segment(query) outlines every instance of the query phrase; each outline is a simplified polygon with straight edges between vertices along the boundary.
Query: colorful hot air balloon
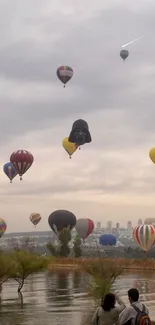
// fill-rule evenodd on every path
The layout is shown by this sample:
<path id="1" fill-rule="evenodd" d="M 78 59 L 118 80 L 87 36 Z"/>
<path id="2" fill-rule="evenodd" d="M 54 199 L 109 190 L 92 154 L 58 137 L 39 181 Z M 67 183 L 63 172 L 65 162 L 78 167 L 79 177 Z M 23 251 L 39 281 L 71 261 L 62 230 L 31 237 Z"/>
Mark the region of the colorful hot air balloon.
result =
<path id="1" fill-rule="evenodd" d="M 6 221 L 5 223 L 4 219 L 0 218 L 0 239 L 2 237 L 5 232 L 7 228 Z"/>
<path id="2" fill-rule="evenodd" d="M 78 146 L 78 145 L 75 144 L 68 141 L 68 137 L 64 138 L 64 139 L 62 143 L 63 148 L 66 150 L 69 155 L 69 158 L 71 158 L 72 154 L 77 150 Z"/>
<path id="3" fill-rule="evenodd" d="M 124 49 L 123 48 L 120 52 L 121 59 L 122 58 L 125 62 L 126 59 L 129 55 L 129 51 Z"/>
<path id="4" fill-rule="evenodd" d="M 32 213 L 30 216 L 30 220 L 33 224 L 35 226 L 36 228 L 36 226 L 41 220 L 41 215 L 38 213 Z"/>
<path id="5" fill-rule="evenodd" d="M 10 180 L 10 183 L 12 183 L 13 177 L 14 179 L 17 174 L 17 171 L 11 162 L 9 162 L 5 164 L 4 163 L 3 170 L 6 175 Z"/>
<path id="6" fill-rule="evenodd" d="M 58 68 L 56 74 L 57 72 L 57 76 L 59 79 L 64 85 L 65 88 L 66 83 L 71 79 L 74 73 L 72 68 L 68 66 L 62 66 Z"/>
<path id="7" fill-rule="evenodd" d="M 155 230 L 153 226 L 151 225 L 140 225 L 142 226 L 137 226 L 133 231 L 133 237 L 134 239 L 138 244 L 145 252 L 149 250 L 152 246 L 155 240 Z"/>
<path id="8" fill-rule="evenodd" d="M 22 180 L 22 175 L 26 173 L 26 172 L 31 166 L 34 160 L 34 158 L 32 154 L 26 150 L 18 150 L 13 152 L 10 157 L 10 162 L 12 163 L 20 177 L 20 180 Z"/>
<path id="9" fill-rule="evenodd" d="M 77 220 L 75 228 L 77 232 L 81 239 L 82 238 L 84 240 L 93 232 L 94 228 L 94 222 L 90 219 L 86 218 L 82 218 Z"/>
<path id="10" fill-rule="evenodd" d="M 87 122 L 85 120 L 79 119 L 73 123 L 71 132 L 68 139 L 69 142 L 76 143 L 78 146 L 83 145 L 86 143 L 90 143 L 92 141 L 91 136 L 89 131 L 89 127 Z"/>
<path id="11" fill-rule="evenodd" d="M 155 148 L 152 148 L 149 153 L 149 156 L 153 163 L 155 164 Z"/>
<path id="12" fill-rule="evenodd" d="M 112 234 L 104 234 L 100 236 L 99 240 L 99 244 L 105 246 L 114 246 L 116 245 L 116 241 L 117 241 L 115 236 Z"/>
<path id="13" fill-rule="evenodd" d="M 50 227 L 56 234 L 61 231 L 65 228 L 67 228 L 71 230 L 75 227 L 76 223 L 76 219 L 75 215 L 71 212 L 66 210 L 57 210 L 50 214 L 48 221 Z"/>

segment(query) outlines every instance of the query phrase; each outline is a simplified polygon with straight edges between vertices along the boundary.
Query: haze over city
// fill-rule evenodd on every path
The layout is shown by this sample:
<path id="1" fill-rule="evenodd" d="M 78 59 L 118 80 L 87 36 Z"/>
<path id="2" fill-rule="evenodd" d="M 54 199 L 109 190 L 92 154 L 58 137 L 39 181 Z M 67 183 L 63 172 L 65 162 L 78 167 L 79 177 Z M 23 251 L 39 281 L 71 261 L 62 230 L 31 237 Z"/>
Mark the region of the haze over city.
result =
<path id="1" fill-rule="evenodd" d="M 155 146 L 154 122 L 155 118 L 155 98 L 154 94 L 155 82 L 155 46 L 153 41 L 155 26 L 155 1 L 138 1 L 99 1 L 88 0 L 75 2 L 70 0 L 63 1 L 29 0 L 25 2 L 17 0 L 0 0 L 0 39 L 0 141 L 1 150 L 0 161 L 1 170 L 0 177 L 1 216 L 7 223 L 7 232 L 20 231 L 31 231 L 33 227 L 29 220 L 29 215 L 33 212 L 40 212 L 42 219 L 36 230 L 48 230 L 48 215 L 56 209 L 67 209 L 73 212 L 77 218 L 90 217 L 94 222 L 101 221 L 104 225 L 110 219 L 115 225 L 117 221 L 125 226 L 130 219 L 134 226 L 139 218 L 154 217 L 155 168 L 148 155 L 150 148 Z M 70 161 L 62 146 L 62 140 L 69 135 L 73 122 L 79 118 L 85 119 L 89 125 L 93 141 L 76 151 Z M 20 182 L 17 176 L 11 185 L 3 171 L 3 164 L 8 162 L 12 152 L 19 149 L 29 150 L 34 156 L 34 163 Z M 56 75 L 56 69 L 62 64 L 72 66 L 75 75 L 64 90 Z M 128 47 L 130 55 L 124 63 L 119 55 L 122 45 L 140 36 L 144 37 Z"/>

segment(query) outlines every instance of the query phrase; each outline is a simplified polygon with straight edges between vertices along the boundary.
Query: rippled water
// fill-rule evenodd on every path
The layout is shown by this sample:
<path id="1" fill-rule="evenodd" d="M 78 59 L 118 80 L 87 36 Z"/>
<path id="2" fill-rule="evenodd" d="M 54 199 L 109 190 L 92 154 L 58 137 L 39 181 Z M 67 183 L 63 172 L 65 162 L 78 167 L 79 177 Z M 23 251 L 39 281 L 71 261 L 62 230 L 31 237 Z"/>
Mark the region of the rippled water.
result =
<path id="1" fill-rule="evenodd" d="M 23 290 L 23 303 L 21 297 L 18 297 L 17 290 L 17 284 L 14 282 L 8 282 L 3 286 L 3 290 L 1 295 L 0 314 L 0 324 L 5 325 L 45 325 L 53 324 L 56 325 L 81 325 L 83 317 L 88 311 L 90 307 L 90 302 L 87 297 L 86 288 L 88 279 L 85 276 L 78 272 L 71 272 L 67 270 L 61 270 L 51 274 L 41 273 L 31 277 L 26 281 Z M 126 294 L 128 289 L 133 286 L 138 288 L 140 292 L 142 300 L 148 305 L 152 319 L 155 320 L 155 278 L 154 274 L 144 274 L 124 275 L 117 280 L 114 286 L 115 289 L 120 291 L 122 297 L 127 303 L 127 298 Z"/>

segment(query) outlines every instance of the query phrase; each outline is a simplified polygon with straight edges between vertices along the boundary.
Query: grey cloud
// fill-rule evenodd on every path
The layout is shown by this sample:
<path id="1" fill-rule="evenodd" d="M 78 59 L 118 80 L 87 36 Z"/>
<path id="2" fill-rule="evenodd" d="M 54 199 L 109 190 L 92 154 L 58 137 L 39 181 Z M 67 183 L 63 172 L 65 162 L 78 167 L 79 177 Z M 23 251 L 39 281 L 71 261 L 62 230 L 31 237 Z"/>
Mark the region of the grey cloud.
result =
<path id="1" fill-rule="evenodd" d="M 49 41 L 31 39 L 31 36 L 24 40 L 16 42 L 0 52 L 0 72 L 4 77 L 18 80 L 22 83 L 29 81 L 36 80 L 36 83 L 46 81 L 53 83 L 59 87 L 61 92 L 61 84 L 57 81 L 55 72 L 56 68 L 63 60 L 75 68 L 75 76 L 73 77 L 72 86 L 67 85 L 76 91 L 74 98 L 65 100 L 62 108 L 62 103 L 59 98 L 54 100 L 50 99 L 40 102 L 37 98 L 36 93 L 36 100 L 33 104 L 30 97 L 30 103 L 18 102 L 18 99 L 12 103 L 11 100 L 0 104 L 5 107 L 4 117 L 1 130 L 6 129 L 6 120 L 10 125 L 10 135 L 17 134 L 24 133 L 29 130 L 42 128 L 55 123 L 55 118 L 59 119 L 64 118 L 72 114 L 77 116 L 108 107 L 108 109 L 130 109 L 132 114 L 134 114 L 133 123 L 140 124 L 144 113 L 142 113 L 139 119 L 139 110 L 143 111 L 148 105 L 152 106 L 152 92 L 148 94 L 148 90 L 144 79 L 144 92 L 138 89 L 139 84 L 143 68 L 148 62 L 154 66 L 153 44 L 145 35 L 150 32 L 154 25 L 152 13 L 139 13 L 115 7 L 114 9 L 103 11 L 97 18 L 88 20 L 86 26 L 84 21 L 78 26 L 71 29 L 62 35 L 61 39 L 53 43 Z M 124 64 L 119 57 L 119 52 L 121 44 L 140 34 L 144 34 L 144 39 L 131 48 L 129 60 Z M 42 28 L 51 30 L 51 21 L 42 20 Z M 153 121 L 154 110 L 148 119 Z M 147 128 L 144 117 L 142 124 Z M 138 18 L 139 20 L 138 28 L 136 27 Z M 75 96 L 78 89 L 78 97 Z M 11 129 L 12 120 L 14 125 Z M 148 51 L 147 43 L 150 46 Z"/>
<path id="2" fill-rule="evenodd" d="M 154 107 L 154 78 L 155 70 L 154 45 L 153 41 L 155 25 L 154 14 L 154 6 L 147 11 L 135 11 L 131 8 L 124 9 L 121 4 L 109 9 L 104 9 L 87 20 L 75 21 L 68 19 L 55 16 L 53 21 L 46 17 L 47 13 L 34 18 L 26 14 L 23 27 L 23 37 L 16 37 L 17 29 L 13 39 L 7 34 L 8 40 L 2 47 L 4 34 L 1 42 L 0 53 L 0 75 L 8 81 L 13 81 L 17 90 L 20 82 L 24 89 L 30 83 L 35 94 L 32 99 L 31 94 L 25 93 L 22 98 L 16 97 L 8 91 L 8 97 L 0 99 L 1 114 L 0 129 L 0 143 L 6 143 L 10 149 L 11 141 L 32 131 L 41 132 L 51 127 L 51 143 L 59 143 L 69 130 L 75 118 L 85 118 L 89 123 L 93 141 L 85 150 L 94 150 L 94 161 L 96 151 L 100 154 L 106 152 L 119 150 L 121 162 L 123 154 L 130 150 L 132 157 L 133 147 L 139 150 L 153 141 L 155 112 Z M 102 193 L 127 193 L 131 191 L 139 193 L 150 192 L 154 190 L 154 179 L 148 169 L 142 167 L 142 174 L 133 175 L 133 169 L 128 176 L 128 165 L 115 161 L 115 175 L 119 176 L 113 181 L 114 165 L 109 161 L 106 172 L 102 163 L 93 173 L 88 176 L 83 175 L 83 179 L 80 184 L 75 182 L 75 174 L 73 180 L 69 181 L 60 177 L 59 182 L 50 175 L 49 182 L 40 186 L 36 183 L 31 182 L 22 188 L 15 187 L 12 195 L 36 195 L 72 192 L 76 193 L 82 189 L 86 191 L 98 191 Z M 56 68 L 61 64 L 69 64 L 74 68 L 75 74 L 65 90 L 62 85 L 56 78 Z M 140 35 L 144 36 L 142 40 L 129 47 L 130 55 L 125 64 L 119 56 L 121 45 Z M 35 81 L 37 86 L 45 82 L 45 87 L 51 85 L 51 96 L 40 99 L 35 87 Z M 52 89 L 59 89 L 58 98 L 52 93 Z M 50 143 L 50 130 L 48 140 L 44 137 L 43 141 L 45 145 Z M 13 23 L 10 22 L 10 35 Z M 20 20 L 15 24 L 20 25 Z"/>

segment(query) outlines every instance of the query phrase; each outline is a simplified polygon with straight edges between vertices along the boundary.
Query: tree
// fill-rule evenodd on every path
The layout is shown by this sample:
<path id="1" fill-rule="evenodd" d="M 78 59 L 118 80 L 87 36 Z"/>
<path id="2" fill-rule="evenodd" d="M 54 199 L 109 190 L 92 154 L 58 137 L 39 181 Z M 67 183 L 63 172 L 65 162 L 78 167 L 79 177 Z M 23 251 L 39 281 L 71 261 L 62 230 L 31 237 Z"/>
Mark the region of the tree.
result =
<path id="1" fill-rule="evenodd" d="M 73 249 L 74 253 L 74 256 L 78 258 L 79 256 L 80 258 L 82 254 L 81 245 L 82 242 L 80 237 L 78 235 L 75 237 Z"/>
<path id="2" fill-rule="evenodd" d="M 57 247 L 52 243 L 50 242 L 49 241 L 46 245 L 47 249 L 48 249 L 52 256 L 57 257 L 59 254 Z"/>
<path id="3" fill-rule="evenodd" d="M 59 234 L 60 247 L 59 248 L 59 256 L 64 257 L 66 257 L 70 255 L 70 250 L 69 243 L 71 240 L 71 232 L 68 228 L 64 228 Z"/>
<path id="4" fill-rule="evenodd" d="M 0 253 L 0 292 L 2 289 L 2 284 L 9 279 L 10 272 L 12 269 L 14 265 L 13 261 L 10 259 L 9 254 Z"/>
<path id="5" fill-rule="evenodd" d="M 92 262 L 90 262 L 84 263 L 83 268 L 91 277 L 88 286 L 89 293 L 94 300 L 95 304 L 100 305 L 103 300 L 104 296 L 109 292 L 112 286 L 112 285 L 118 276 L 121 275 L 124 270 L 117 261 L 118 260 L 111 260 L 98 258 Z"/>
<path id="6" fill-rule="evenodd" d="M 20 292 L 24 284 L 25 279 L 31 274 L 36 273 L 44 269 L 47 265 L 47 259 L 38 256 L 27 251 L 14 251 L 11 255 L 11 259 L 13 262 L 13 266 L 11 270 L 9 272 L 9 277 L 15 279 L 18 283 L 18 292 Z"/>

